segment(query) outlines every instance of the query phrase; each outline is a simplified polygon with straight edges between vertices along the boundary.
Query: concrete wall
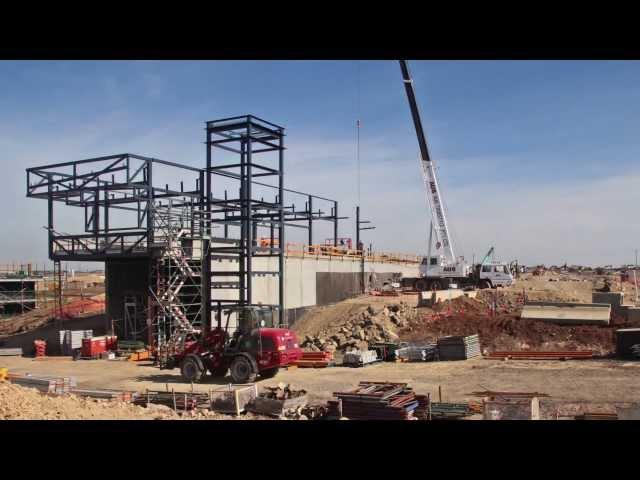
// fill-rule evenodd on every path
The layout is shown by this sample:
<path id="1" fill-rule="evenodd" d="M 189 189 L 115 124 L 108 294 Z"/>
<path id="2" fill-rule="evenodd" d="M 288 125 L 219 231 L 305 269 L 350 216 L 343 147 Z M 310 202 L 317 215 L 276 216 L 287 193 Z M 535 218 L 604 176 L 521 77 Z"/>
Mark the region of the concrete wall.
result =
<path id="1" fill-rule="evenodd" d="M 129 259 L 127 260 L 110 260 L 105 263 L 106 312 L 109 319 L 120 320 L 124 317 L 124 297 L 127 295 L 140 295 L 146 300 L 148 295 L 149 269 L 149 261 L 145 259 Z"/>

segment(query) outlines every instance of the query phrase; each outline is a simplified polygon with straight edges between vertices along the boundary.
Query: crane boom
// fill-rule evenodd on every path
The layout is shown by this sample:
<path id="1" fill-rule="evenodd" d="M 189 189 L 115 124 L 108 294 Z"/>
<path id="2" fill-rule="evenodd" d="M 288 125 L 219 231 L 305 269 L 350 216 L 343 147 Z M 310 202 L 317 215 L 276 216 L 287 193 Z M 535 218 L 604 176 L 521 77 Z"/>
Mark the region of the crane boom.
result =
<path id="1" fill-rule="evenodd" d="M 410 75 L 409 68 L 406 60 L 399 60 L 405 88 L 417 136 L 420 149 L 421 165 L 421 169 L 427 193 L 427 198 L 432 215 L 435 220 L 435 227 L 434 229 L 437 242 L 441 243 L 445 257 L 450 263 L 455 263 L 456 259 L 449 232 L 448 226 L 439 188 L 434 164 L 429 154 L 426 138 L 422 124 L 413 86 L 413 81 Z"/>

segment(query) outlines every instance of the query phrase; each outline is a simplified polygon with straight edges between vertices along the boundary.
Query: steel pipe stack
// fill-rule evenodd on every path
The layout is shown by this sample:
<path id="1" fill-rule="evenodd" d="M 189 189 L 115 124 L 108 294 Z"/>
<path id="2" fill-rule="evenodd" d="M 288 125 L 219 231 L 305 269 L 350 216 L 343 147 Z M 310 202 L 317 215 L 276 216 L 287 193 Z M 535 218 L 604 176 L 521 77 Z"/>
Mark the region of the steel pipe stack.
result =
<path id="1" fill-rule="evenodd" d="M 406 383 L 374 382 L 361 382 L 354 391 L 333 393 L 338 401 L 329 401 L 329 415 L 334 416 L 339 416 L 339 405 L 341 402 L 342 416 L 355 420 L 407 420 L 414 419 L 413 413 L 420 403 L 412 389 L 408 387 Z"/>

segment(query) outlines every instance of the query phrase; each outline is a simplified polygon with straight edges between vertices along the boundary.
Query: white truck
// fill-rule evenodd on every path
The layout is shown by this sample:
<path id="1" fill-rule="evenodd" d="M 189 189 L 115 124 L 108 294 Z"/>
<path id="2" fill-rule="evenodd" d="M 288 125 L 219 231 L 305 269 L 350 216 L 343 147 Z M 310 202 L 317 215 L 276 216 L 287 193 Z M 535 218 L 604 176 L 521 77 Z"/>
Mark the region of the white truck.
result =
<path id="1" fill-rule="evenodd" d="M 435 226 L 432 220 L 429 234 L 428 255 L 422 261 L 419 271 L 419 277 L 402 279 L 401 286 L 410 286 L 420 291 L 449 288 L 455 284 L 458 288 L 472 286 L 480 288 L 490 288 L 498 286 L 508 286 L 515 282 L 508 265 L 500 262 L 487 262 L 487 258 L 493 254 L 493 246 L 480 263 L 473 265 L 466 263 L 463 257 L 456 257 L 449 232 L 444 206 L 442 201 L 434 164 L 430 156 L 415 96 L 413 85 L 406 60 L 400 60 L 400 64 L 405 88 L 420 148 L 420 164 L 427 195 L 427 200 Z M 431 256 L 432 235 L 435 235 L 435 247 L 437 255 Z"/>

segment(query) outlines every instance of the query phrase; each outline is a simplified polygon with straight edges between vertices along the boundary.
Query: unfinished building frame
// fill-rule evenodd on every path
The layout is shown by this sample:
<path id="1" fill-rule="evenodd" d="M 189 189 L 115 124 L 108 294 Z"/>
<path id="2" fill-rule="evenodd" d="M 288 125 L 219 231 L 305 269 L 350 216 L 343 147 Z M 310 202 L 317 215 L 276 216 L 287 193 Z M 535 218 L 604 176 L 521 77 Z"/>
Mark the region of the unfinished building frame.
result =
<path id="1" fill-rule="evenodd" d="M 252 286 L 255 276 L 274 276 L 278 277 L 278 294 L 271 306 L 277 310 L 280 325 L 286 325 L 284 306 L 284 279 L 285 227 L 308 228 L 309 244 L 313 244 L 313 221 L 320 220 L 334 222 L 334 242 L 337 246 L 339 220 L 338 201 L 284 188 L 284 128 L 250 114 L 206 122 L 206 166 L 202 169 L 164 160 L 127 153 L 61 163 L 27 169 L 27 197 L 45 199 L 48 205 L 48 238 L 49 258 L 54 261 L 100 261 L 123 264 L 141 263 L 148 273 L 148 290 L 145 304 L 132 307 L 131 292 L 124 292 L 121 318 L 114 319 L 116 332 L 123 336 L 144 334 L 149 342 L 168 348 L 190 334 L 196 334 L 211 327 L 213 314 L 223 308 L 232 310 L 254 305 Z M 62 232 L 56 223 L 55 203 L 80 208 L 85 215 L 73 217 L 79 225 L 75 233 Z M 286 193 L 305 196 L 305 209 L 301 210 L 284 202 Z M 330 202 L 331 213 L 327 214 L 313 205 L 317 202 Z M 269 269 L 255 268 L 265 258 Z"/>

